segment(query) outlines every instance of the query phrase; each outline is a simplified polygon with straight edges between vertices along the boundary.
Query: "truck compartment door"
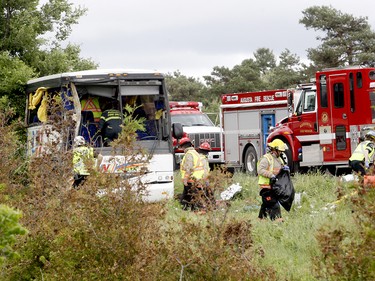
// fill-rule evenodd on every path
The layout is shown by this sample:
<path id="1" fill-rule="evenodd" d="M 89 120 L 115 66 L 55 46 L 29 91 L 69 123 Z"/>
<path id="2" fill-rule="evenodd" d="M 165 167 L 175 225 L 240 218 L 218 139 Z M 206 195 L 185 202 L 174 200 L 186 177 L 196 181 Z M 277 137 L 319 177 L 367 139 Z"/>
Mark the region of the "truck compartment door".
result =
<path id="1" fill-rule="evenodd" d="M 223 112 L 223 121 L 225 129 L 224 134 L 224 156 L 226 164 L 239 165 L 239 161 L 240 157 L 239 154 L 239 139 L 238 132 L 239 128 L 238 127 L 238 113 L 235 111 L 231 112 Z"/>
<path id="2" fill-rule="evenodd" d="M 328 82 L 328 89 L 331 114 L 330 120 L 332 133 L 332 142 L 331 149 L 324 149 L 324 161 L 345 161 L 351 156 L 350 139 L 347 138 L 349 133 L 350 95 L 348 80 L 345 75 L 330 75 Z"/>
<path id="3" fill-rule="evenodd" d="M 271 126 L 275 126 L 275 114 L 262 114 L 261 117 L 261 124 L 263 140 L 263 155 L 266 151 L 266 147 L 267 141 L 266 141 L 269 134 L 269 130 Z"/>

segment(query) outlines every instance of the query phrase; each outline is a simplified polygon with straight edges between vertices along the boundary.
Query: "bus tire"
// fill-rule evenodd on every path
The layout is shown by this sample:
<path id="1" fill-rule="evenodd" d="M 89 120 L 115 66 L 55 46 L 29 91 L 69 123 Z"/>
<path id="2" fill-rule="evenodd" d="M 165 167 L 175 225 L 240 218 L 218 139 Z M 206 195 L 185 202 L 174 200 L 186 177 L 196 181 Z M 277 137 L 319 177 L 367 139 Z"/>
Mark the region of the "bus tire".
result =
<path id="1" fill-rule="evenodd" d="M 246 151 L 244 159 L 244 171 L 249 174 L 255 176 L 257 175 L 257 165 L 258 159 L 256 151 L 254 147 L 253 146 L 249 146 Z"/>

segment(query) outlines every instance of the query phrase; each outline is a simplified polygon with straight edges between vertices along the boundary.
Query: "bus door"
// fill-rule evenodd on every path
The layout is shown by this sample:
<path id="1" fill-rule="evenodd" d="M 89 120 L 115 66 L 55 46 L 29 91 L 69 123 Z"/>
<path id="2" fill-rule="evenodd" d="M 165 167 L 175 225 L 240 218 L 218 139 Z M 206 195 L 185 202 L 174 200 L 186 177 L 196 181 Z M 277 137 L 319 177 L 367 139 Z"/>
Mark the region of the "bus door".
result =
<path id="1" fill-rule="evenodd" d="M 348 82 L 345 74 L 338 75 L 330 75 L 329 77 L 327 86 L 330 106 L 330 116 L 329 121 L 332 132 L 331 131 L 332 141 L 332 149 L 328 149 L 324 151 L 324 161 L 342 161 L 347 160 L 351 157 L 350 139 L 348 139 L 349 125 L 350 103 L 350 91 Z"/>
<path id="2" fill-rule="evenodd" d="M 275 125 L 275 114 L 262 114 L 261 117 L 261 124 L 263 140 L 263 153 L 265 153 L 266 152 L 267 138 L 269 134 L 269 130 L 271 126 L 274 127 Z"/>

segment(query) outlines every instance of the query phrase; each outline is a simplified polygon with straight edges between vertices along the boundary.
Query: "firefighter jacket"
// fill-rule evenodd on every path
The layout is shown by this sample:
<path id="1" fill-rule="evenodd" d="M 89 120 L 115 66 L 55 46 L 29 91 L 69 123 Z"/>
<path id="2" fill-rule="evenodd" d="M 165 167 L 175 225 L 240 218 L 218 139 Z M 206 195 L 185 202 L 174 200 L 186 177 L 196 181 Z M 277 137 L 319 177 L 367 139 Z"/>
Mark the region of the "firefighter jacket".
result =
<path id="1" fill-rule="evenodd" d="M 48 93 L 47 88 L 43 87 L 39 87 L 36 91 L 34 95 L 30 94 L 29 99 L 29 109 L 31 109 L 31 110 L 35 109 L 38 104 L 41 103 L 37 111 L 37 116 L 39 121 L 44 122 L 48 121 L 47 120 L 48 100 Z"/>
<path id="2" fill-rule="evenodd" d="M 373 162 L 374 154 L 375 150 L 374 145 L 374 143 L 368 140 L 362 142 L 358 145 L 349 159 L 351 161 L 365 161 L 366 149 L 368 153 L 368 158 L 369 162 Z"/>
<path id="3" fill-rule="evenodd" d="M 78 146 L 73 149 L 73 162 L 74 172 L 75 174 L 84 175 L 88 175 L 90 174 L 86 166 L 89 162 L 94 160 L 94 157 L 93 148 L 84 146 Z"/>
<path id="4" fill-rule="evenodd" d="M 202 177 L 206 182 L 208 179 L 210 171 L 209 162 L 207 156 L 203 154 L 200 154 L 202 166 L 203 166 L 203 177 Z"/>
<path id="5" fill-rule="evenodd" d="M 204 167 L 201 159 L 201 155 L 192 147 L 190 147 L 184 150 L 185 154 L 180 165 L 180 169 L 181 175 L 182 180 L 186 180 L 191 183 L 195 182 L 194 181 L 203 179 L 204 173 Z"/>
<path id="6" fill-rule="evenodd" d="M 101 111 L 98 97 L 90 97 L 87 99 L 85 99 L 81 101 L 81 110 L 84 111 L 91 111 L 93 112 L 94 120 L 95 122 L 99 122 L 102 114 L 102 111 Z"/>
<path id="7" fill-rule="evenodd" d="M 270 179 L 272 176 L 276 176 L 280 171 L 283 165 L 283 161 L 280 157 L 276 157 L 273 153 L 266 153 L 266 154 L 262 156 L 257 165 L 258 181 L 259 186 L 260 184 L 260 188 L 271 188 L 270 183 Z"/>
<path id="8" fill-rule="evenodd" d="M 120 111 L 116 109 L 111 109 L 104 111 L 100 118 L 99 125 L 99 132 L 100 130 L 102 135 L 104 139 L 104 140 L 108 139 L 112 140 L 118 137 L 118 135 L 121 131 L 122 117 L 122 115 Z"/>

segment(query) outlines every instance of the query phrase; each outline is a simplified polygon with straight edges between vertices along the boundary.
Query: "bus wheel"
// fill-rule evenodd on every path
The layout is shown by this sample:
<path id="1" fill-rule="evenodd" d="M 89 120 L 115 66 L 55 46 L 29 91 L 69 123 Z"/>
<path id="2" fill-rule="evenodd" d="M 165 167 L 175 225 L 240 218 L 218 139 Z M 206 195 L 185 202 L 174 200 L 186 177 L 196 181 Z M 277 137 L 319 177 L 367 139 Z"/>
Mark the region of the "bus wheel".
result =
<path id="1" fill-rule="evenodd" d="M 246 151 L 244 161 L 244 168 L 245 172 L 251 175 L 256 176 L 257 174 L 257 163 L 258 159 L 257 158 L 257 154 L 253 146 L 249 146 L 247 150 Z"/>

